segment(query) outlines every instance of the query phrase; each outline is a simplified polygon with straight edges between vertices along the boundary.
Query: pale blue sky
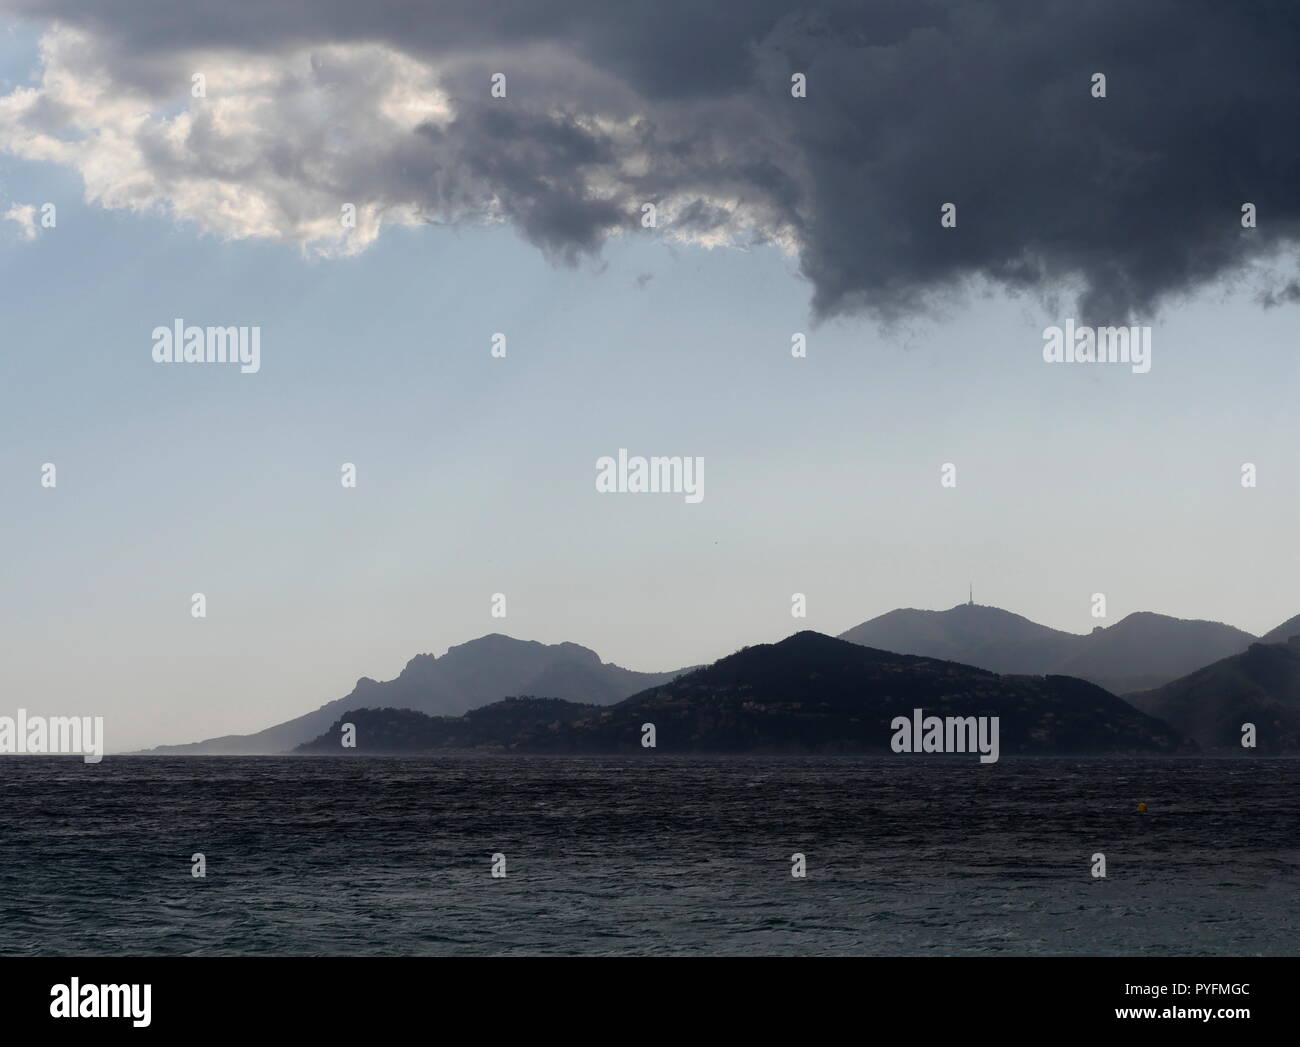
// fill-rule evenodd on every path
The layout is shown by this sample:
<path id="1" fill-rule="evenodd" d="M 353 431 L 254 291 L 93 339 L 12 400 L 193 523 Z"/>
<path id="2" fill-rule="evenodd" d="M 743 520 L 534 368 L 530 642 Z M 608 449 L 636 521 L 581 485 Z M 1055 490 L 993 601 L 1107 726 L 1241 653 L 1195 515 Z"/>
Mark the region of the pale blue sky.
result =
<path id="1" fill-rule="evenodd" d="M 576 641 L 631 669 L 660 670 L 704 661 L 808 627 L 834 634 L 897 606 L 944 608 L 975 596 L 1060 629 L 1089 631 L 1091 593 L 1106 593 L 1112 622 L 1137 609 L 1223 621 L 1260 634 L 1298 612 L 1295 306 L 1261 311 L 1246 284 L 1170 305 L 1154 324 L 1152 371 L 1043 364 L 1041 330 L 1072 313 L 979 287 L 938 314 L 888 331 L 861 317 L 814 325 L 798 263 L 778 250 L 674 246 L 654 234 L 616 238 L 595 261 L 556 267 L 508 227 L 394 229 L 351 260 L 306 259 L 295 247 L 267 240 L 221 241 L 187 224 L 84 204 L 78 173 L 56 165 L 0 156 L 0 205 L 57 203 L 59 224 L 27 242 L 15 222 L 0 222 L 0 278 L 5 300 L 0 469 L 5 492 L 1 683 L 8 705 L 51 714 L 104 715 L 110 751 L 260 729 L 347 693 L 357 677 L 392 678 L 410 657 L 495 631 L 548 642 Z M 262 370 L 154 364 L 150 331 L 179 317 L 196 324 L 260 324 Z M 635 454 L 704 456 L 706 497 L 596 494 L 594 461 L 623 447 Z M 34 34 L 0 36 L 0 77 L 9 91 L 35 65 Z M 793 331 L 809 333 L 808 359 L 790 357 Z M 190 618 L 190 593 L 207 594 L 207 620 Z M 494 331 L 508 334 L 507 359 L 488 356 Z M 790 618 L 793 592 L 808 594 L 808 619 Z M 508 619 L 488 616 L 493 592 L 507 594 Z M 341 463 L 357 463 L 359 487 L 340 487 Z M 1243 490 L 1239 468 L 1256 462 L 1260 487 Z M 940 488 L 941 463 L 957 464 L 958 488 Z M 40 487 L 40 466 L 57 464 L 58 489 Z"/>

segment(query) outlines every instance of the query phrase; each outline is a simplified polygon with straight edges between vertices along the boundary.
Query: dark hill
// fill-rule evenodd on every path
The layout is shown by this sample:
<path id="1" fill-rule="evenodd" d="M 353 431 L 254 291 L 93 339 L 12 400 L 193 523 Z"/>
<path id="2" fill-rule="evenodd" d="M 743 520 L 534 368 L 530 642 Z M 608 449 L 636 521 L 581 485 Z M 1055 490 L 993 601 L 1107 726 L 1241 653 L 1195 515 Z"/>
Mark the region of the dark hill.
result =
<path id="1" fill-rule="evenodd" d="M 1126 697 L 1135 707 L 1169 722 L 1204 748 L 1242 753 L 1242 724 L 1255 723 L 1258 751 L 1269 753 L 1300 753 L 1300 639 L 1286 644 L 1253 644 L 1243 653 L 1225 658 L 1159 688 Z"/>
<path id="2" fill-rule="evenodd" d="M 298 747 L 297 752 L 324 754 L 348 754 L 353 751 L 376 753 L 403 753 L 441 749 L 474 750 L 517 750 L 522 739 L 547 732 L 552 726 L 595 714 L 601 707 L 551 698 L 509 697 L 457 717 L 432 717 L 413 710 L 386 708 L 348 710 L 320 737 Z M 343 726 L 350 722 L 355 729 L 357 750 L 342 749 Z"/>

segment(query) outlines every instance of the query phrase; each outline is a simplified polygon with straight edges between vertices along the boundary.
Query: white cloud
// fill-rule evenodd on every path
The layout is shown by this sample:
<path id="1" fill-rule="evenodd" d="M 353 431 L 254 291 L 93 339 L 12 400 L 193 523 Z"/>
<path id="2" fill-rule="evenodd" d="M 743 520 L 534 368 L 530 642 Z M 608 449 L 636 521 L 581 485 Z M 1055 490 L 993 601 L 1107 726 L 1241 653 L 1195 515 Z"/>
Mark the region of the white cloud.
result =
<path id="1" fill-rule="evenodd" d="M 189 52 L 174 62 L 176 89 L 171 97 L 153 98 L 114 81 L 92 38 L 80 31 L 58 26 L 43 37 L 41 81 L 0 98 L 0 146 L 23 158 L 73 166 L 84 180 L 87 201 L 106 208 L 164 212 L 223 238 L 274 237 L 326 254 L 351 254 L 372 243 L 385 223 L 412 224 L 421 220 L 416 201 L 391 197 L 368 173 L 386 161 L 417 124 L 445 122 L 451 112 L 430 71 L 397 52 L 377 45 L 355 44 L 300 50 L 283 56 Z M 206 77 L 206 97 L 191 97 L 191 70 Z M 339 215 L 345 202 L 356 206 L 356 228 L 344 228 Z"/>
<path id="2" fill-rule="evenodd" d="M 35 239 L 37 235 L 37 228 L 35 220 L 36 208 L 31 204 L 19 204 L 15 203 L 4 213 L 3 218 L 16 223 L 21 227 L 23 239 L 30 241 Z"/>
<path id="3" fill-rule="evenodd" d="M 645 146 L 647 126 L 631 95 L 607 77 L 542 44 L 527 54 L 537 102 L 513 102 L 508 112 L 517 123 L 501 131 L 484 99 L 454 99 L 444 81 L 479 60 L 479 55 L 427 63 L 379 42 L 295 46 L 282 53 L 188 50 L 151 58 L 148 83 L 171 85 L 151 92 L 115 77 L 113 57 L 85 30 L 56 25 L 42 37 L 40 81 L 0 97 L 0 147 L 25 159 L 68 165 L 81 174 L 88 202 L 110 209 L 163 213 L 225 239 L 275 238 L 324 256 L 352 255 L 373 243 L 385 225 L 515 220 L 543 247 L 592 246 L 605 236 L 636 225 L 651 165 Z M 770 230 L 742 200 L 713 201 L 709 228 L 665 230 L 674 239 L 714 246 L 770 235 L 792 248 L 789 230 Z M 689 186 L 655 195 L 666 215 L 698 211 L 703 197 Z M 552 80 L 593 101 L 568 108 L 545 102 Z M 355 206 L 355 228 L 339 222 L 345 204 Z M 192 97 L 195 73 L 202 74 L 205 97 Z"/>

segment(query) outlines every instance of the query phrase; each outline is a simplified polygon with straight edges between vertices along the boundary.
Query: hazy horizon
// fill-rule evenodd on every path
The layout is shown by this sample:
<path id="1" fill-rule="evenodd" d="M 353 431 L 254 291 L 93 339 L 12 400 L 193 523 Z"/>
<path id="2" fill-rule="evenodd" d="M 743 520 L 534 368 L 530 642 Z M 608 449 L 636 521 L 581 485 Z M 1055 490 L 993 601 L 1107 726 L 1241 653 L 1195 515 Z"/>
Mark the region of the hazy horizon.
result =
<path id="1" fill-rule="evenodd" d="M 600 651 L 590 647 L 579 639 L 555 641 L 540 641 L 530 637 L 515 635 L 502 629 L 494 629 L 439 648 L 413 652 L 403 663 L 401 668 L 391 676 L 377 677 L 364 673 L 362 678 L 368 678 L 382 682 L 395 678 L 417 657 L 432 655 L 436 659 L 443 658 L 453 650 L 497 635 L 521 643 L 541 643 L 550 645 L 564 643 L 572 643 L 592 651 L 600 657 L 602 664 L 616 664 L 621 668 L 639 672 L 658 673 L 693 669 L 692 665 L 664 665 L 658 666 L 622 665 L 602 655 Z M 799 626 L 796 619 L 794 623 L 785 635 L 741 645 L 737 648 L 718 652 L 697 665 L 707 665 L 733 654 L 742 649 L 762 643 L 777 643 L 803 631 L 824 632 L 820 630 L 811 630 L 806 626 Z M 893 611 L 917 611 L 925 613 L 942 613 L 969 606 L 983 610 L 993 610 L 1015 615 L 1017 613 L 1009 609 L 970 601 L 943 608 L 925 608 L 905 607 L 895 608 L 883 614 L 889 614 Z M 322 705 L 328 704 L 346 696 L 342 685 L 336 694 L 323 698 L 316 706 L 299 710 L 297 715 L 310 712 Z M 261 723 L 228 733 L 236 735 L 253 734 L 268 727 L 277 725 L 281 720 L 270 723 Z M 1097 631 L 1119 623 L 1116 621 L 1108 621 L 1106 625 L 1096 624 L 1090 629 L 1080 632 L 1069 630 L 1060 630 L 1073 636 L 1085 637 Z M 844 629 L 822 633 L 837 638 L 857 625 L 863 624 L 877 616 L 855 623 Z M 183 744 L 208 740 L 204 738 L 175 739 L 171 742 L 159 743 L 164 745 Z M 1194 621 L 1204 621 L 1236 628 L 1232 623 L 1216 622 L 1211 619 L 1200 619 Z M 1270 629 L 1258 634 L 1243 629 L 1256 639 L 1260 639 Z M 1159 614 L 1159 612 L 1135 611 L 1129 614 Z M 1205 665 L 1217 660 L 1217 657 L 1206 658 Z M 110 752 L 141 751 L 137 750 L 109 750 Z M 281 719 L 293 719 L 292 715 Z M 1177 619 L 1181 621 L 1193 621 L 1188 619 Z M 1278 622 L 1279 627 L 1285 622 Z M 910 652 L 900 651 L 905 654 Z"/>

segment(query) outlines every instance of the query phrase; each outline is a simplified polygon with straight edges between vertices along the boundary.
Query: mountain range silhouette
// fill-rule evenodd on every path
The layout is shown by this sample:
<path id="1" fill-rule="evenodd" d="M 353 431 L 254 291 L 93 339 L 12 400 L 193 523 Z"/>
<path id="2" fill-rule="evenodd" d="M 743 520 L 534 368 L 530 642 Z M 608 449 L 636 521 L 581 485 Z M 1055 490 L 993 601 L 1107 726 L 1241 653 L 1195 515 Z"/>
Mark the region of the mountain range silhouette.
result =
<path id="1" fill-rule="evenodd" d="M 1292 685 L 1286 655 L 1277 656 L 1284 681 L 1264 674 L 1259 684 L 1267 698 L 1233 691 L 1231 699 L 1186 678 L 1261 646 L 1274 646 L 1300 631 L 1299 615 L 1259 638 L 1223 623 L 1138 612 L 1084 635 L 1053 629 L 999 608 L 966 603 L 941 611 L 898 608 L 841 633 L 839 640 L 883 654 L 907 655 L 1002 675 L 1072 678 L 1111 693 L 1132 695 L 1125 707 L 1149 713 L 1202 747 L 1239 746 L 1240 720 L 1231 731 L 1238 708 L 1260 708 L 1272 700 L 1287 709 Z M 341 714 L 364 709 L 407 710 L 430 717 L 458 717 L 510 697 L 537 696 L 569 703 L 551 710 L 581 720 L 579 706 L 608 707 L 662 688 L 700 668 L 641 673 L 602 661 L 593 650 L 573 643 L 544 644 L 495 633 L 452 647 L 442 656 L 416 655 L 395 679 L 382 682 L 362 677 L 349 694 L 306 714 L 248 735 L 233 735 L 148 750 L 159 755 L 281 754 L 313 741 L 340 722 Z M 764 645 L 775 653 L 764 664 L 781 680 L 780 659 L 803 648 Z M 1239 681 L 1253 676 L 1234 662 L 1215 671 Z M 896 663 L 898 676 L 927 673 L 917 661 Z M 1286 733 L 1289 720 L 1278 712 L 1270 731 Z M 1293 745 L 1274 732 L 1269 745 Z M 778 741 L 763 734 L 762 745 L 780 749 Z M 811 736 L 789 741 L 794 749 L 809 743 Z M 1204 708 L 1222 700 L 1228 706 L 1216 712 Z M 574 741 L 585 747 L 595 734 Z M 499 744 L 484 737 L 473 744 Z M 724 659 L 698 671 L 713 671 Z"/>
<path id="2" fill-rule="evenodd" d="M 961 604 L 944 611 L 899 609 L 869 620 L 839 635 L 843 639 L 881 649 L 948 659 L 1000 672 L 1072 675 L 1118 694 L 1157 687 L 1215 660 L 1243 651 L 1259 638 L 1221 622 L 1181 619 L 1151 612 L 1136 612 L 1107 627 L 1098 627 L 1086 635 L 1053 629 L 999 608 L 973 604 Z"/>
<path id="3" fill-rule="evenodd" d="M 639 753 L 646 725 L 653 725 L 657 753 L 889 753 L 895 717 L 911 718 L 915 709 L 936 717 L 998 717 L 1000 754 L 1053 754 L 1173 753 L 1190 749 L 1176 731 L 1093 684 L 1072 677 L 1002 675 L 952 662 L 877 650 L 807 630 L 779 642 L 748 648 L 607 707 L 528 697 L 509 698 L 458 717 L 435 717 L 389 709 L 353 709 L 298 752 L 342 755 L 446 749 L 471 749 L 527 753 Z M 355 747 L 343 748 L 345 722 L 354 727 Z"/>

